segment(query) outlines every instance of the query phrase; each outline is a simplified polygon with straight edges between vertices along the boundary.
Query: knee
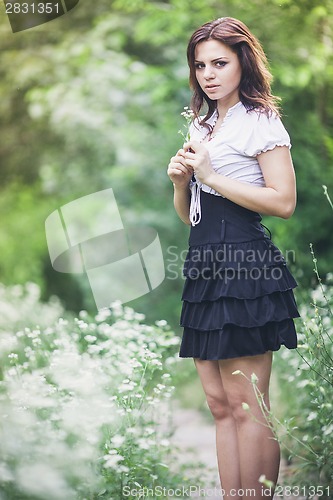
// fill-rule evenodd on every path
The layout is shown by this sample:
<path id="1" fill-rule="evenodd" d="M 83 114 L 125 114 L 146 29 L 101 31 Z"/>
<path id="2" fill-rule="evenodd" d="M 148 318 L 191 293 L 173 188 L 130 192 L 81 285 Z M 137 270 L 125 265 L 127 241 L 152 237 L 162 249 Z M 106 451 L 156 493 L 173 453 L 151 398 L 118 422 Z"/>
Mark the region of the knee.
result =
<path id="1" fill-rule="evenodd" d="M 220 421 L 231 417 L 231 410 L 227 399 L 226 398 L 218 397 L 210 395 L 206 395 L 206 398 L 208 406 L 215 421 Z"/>
<path id="2" fill-rule="evenodd" d="M 232 397 L 230 400 L 230 408 L 232 416 L 238 425 L 242 425 L 242 424 L 246 423 L 254 417 L 259 418 L 258 412 L 259 408 L 257 402 L 254 407 L 252 403 L 246 403 L 246 398 L 243 399 L 238 397 Z"/>

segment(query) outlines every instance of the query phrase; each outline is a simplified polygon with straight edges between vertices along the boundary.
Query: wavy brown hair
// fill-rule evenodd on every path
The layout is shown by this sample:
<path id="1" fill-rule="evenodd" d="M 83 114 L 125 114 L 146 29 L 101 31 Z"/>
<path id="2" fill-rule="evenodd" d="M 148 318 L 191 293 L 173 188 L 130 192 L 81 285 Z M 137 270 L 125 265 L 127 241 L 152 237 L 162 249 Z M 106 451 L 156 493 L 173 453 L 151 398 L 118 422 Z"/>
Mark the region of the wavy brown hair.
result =
<path id="1" fill-rule="evenodd" d="M 273 112 L 279 115 L 278 102 L 280 99 L 271 93 L 271 86 L 272 76 L 268 68 L 268 61 L 260 43 L 243 22 L 231 17 L 225 17 L 206 23 L 195 31 L 190 39 L 187 50 L 187 58 L 190 71 L 189 82 L 193 93 L 191 101 L 191 108 L 197 118 L 201 109 L 206 101 L 208 107 L 208 111 L 205 117 L 199 122 L 203 125 L 210 127 L 206 122 L 210 118 L 217 107 L 217 101 L 209 98 L 201 88 L 196 78 L 195 57 L 195 51 L 197 44 L 211 39 L 219 41 L 227 45 L 233 51 L 237 54 L 242 69 L 242 73 L 239 91 L 240 99 L 247 110 L 251 110 L 255 109 L 268 115 Z"/>

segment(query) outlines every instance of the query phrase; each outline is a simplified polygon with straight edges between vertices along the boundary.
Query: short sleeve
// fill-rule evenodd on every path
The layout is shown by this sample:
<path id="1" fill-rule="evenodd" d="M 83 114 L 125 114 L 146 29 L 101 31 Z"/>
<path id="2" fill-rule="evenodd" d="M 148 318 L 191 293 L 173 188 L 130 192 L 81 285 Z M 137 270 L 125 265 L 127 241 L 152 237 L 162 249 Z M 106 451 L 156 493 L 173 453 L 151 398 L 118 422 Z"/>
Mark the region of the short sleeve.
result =
<path id="1" fill-rule="evenodd" d="M 274 149 L 277 146 L 286 146 L 291 148 L 291 144 L 289 135 L 281 121 L 281 119 L 275 114 L 268 116 L 264 113 L 257 113 L 253 114 L 252 131 L 249 135 L 248 140 L 245 146 L 244 153 L 248 156 L 255 157 L 261 153 Z"/>

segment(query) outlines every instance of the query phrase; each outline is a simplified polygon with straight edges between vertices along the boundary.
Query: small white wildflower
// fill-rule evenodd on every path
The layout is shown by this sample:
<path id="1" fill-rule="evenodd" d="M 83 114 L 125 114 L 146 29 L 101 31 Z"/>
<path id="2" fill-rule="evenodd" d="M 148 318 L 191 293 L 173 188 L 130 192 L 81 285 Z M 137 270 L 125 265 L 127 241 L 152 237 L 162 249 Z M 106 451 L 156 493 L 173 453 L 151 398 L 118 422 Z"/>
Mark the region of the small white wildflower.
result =
<path id="1" fill-rule="evenodd" d="M 145 318 L 145 314 L 136 312 L 134 315 L 134 319 L 137 321 L 143 321 Z"/>
<path id="2" fill-rule="evenodd" d="M 103 349 L 99 346 L 94 344 L 93 345 L 89 345 L 87 349 L 87 351 L 88 353 L 93 355 L 94 354 L 98 354 Z"/>
<path id="3" fill-rule="evenodd" d="M 258 378 L 256 374 L 254 373 L 252 373 L 251 377 L 251 381 L 254 385 L 255 384 L 258 382 Z"/>
<path id="4" fill-rule="evenodd" d="M 95 317 L 95 320 L 99 323 L 103 322 L 110 317 L 111 313 L 111 310 L 108 308 L 104 308 L 100 309 Z"/>
<path id="5" fill-rule="evenodd" d="M 268 488 L 272 488 L 274 487 L 274 483 L 271 481 L 267 479 L 265 475 L 262 475 L 260 476 L 258 481 L 263 484 Z"/>
<path id="6" fill-rule="evenodd" d="M 157 326 L 162 328 L 168 325 L 167 321 L 165 320 L 158 320 L 160 321 L 156 321 L 155 323 Z"/>
<path id="7" fill-rule="evenodd" d="M 125 437 L 120 435 L 114 435 L 110 440 L 110 441 L 114 447 L 120 447 L 125 441 Z"/>
<path id="8" fill-rule="evenodd" d="M 162 364 L 158 359 L 154 359 L 151 361 L 151 365 L 156 366 L 157 366 L 161 367 L 162 365 Z"/>
<path id="9" fill-rule="evenodd" d="M 104 466 L 106 468 L 112 468 L 116 466 L 117 466 L 118 462 L 122 461 L 124 458 L 123 456 L 118 454 L 116 450 L 110 450 L 108 454 L 103 457 L 105 461 Z"/>
<path id="10" fill-rule="evenodd" d="M 243 402 L 242 404 L 242 408 L 246 411 L 247 411 L 251 408 L 250 407 L 247 403 Z"/>
<path id="11" fill-rule="evenodd" d="M 128 473 L 130 469 L 126 466 L 125 465 L 121 465 L 117 467 L 117 471 L 118 473 L 121 472 Z"/>
<path id="12" fill-rule="evenodd" d="M 178 133 L 181 134 L 185 142 L 186 142 L 190 139 L 189 128 L 193 120 L 194 116 L 194 113 L 187 105 L 182 113 L 181 111 L 181 116 L 185 117 L 186 123 L 183 127 L 185 129 L 185 133 L 183 130 L 179 130 Z"/>
<path id="13" fill-rule="evenodd" d="M 87 335 L 83 338 L 88 342 L 91 343 L 96 341 L 97 339 L 97 337 L 93 335 Z"/>
<path id="14" fill-rule="evenodd" d="M 327 436 L 331 436 L 333 433 L 333 424 L 329 424 L 331 425 L 324 426 L 322 429 L 324 435 Z"/>
<path id="15" fill-rule="evenodd" d="M 143 439 L 138 439 L 137 443 L 139 447 L 143 450 L 149 450 L 150 448 L 155 446 L 155 441 L 151 439 L 145 439 L 141 438 Z"/>

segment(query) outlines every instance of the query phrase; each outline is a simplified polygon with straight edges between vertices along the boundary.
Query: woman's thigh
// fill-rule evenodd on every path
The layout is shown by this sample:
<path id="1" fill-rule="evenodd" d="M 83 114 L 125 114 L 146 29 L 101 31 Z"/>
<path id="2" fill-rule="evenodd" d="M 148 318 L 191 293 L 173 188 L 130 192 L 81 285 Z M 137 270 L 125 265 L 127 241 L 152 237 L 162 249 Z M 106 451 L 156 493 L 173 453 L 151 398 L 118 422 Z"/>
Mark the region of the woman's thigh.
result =
<path id="1" fill-rule="evenodd" d="M 264 354 L 237 358 L 219 361 L 219 368 L 224 389 L 229 402 L 233 410 L 238 407 L 242 408 L 242 403 L 247 403 L 258 416 L 259 407 L 258 402 L 258 392 L 261 394 L 267 407 L 269 408 L 269 385 L 272 363 L 272 352 L 269 351 Z M 253 376 L 257 390 L 256 392 L 252 382 Z"/>

